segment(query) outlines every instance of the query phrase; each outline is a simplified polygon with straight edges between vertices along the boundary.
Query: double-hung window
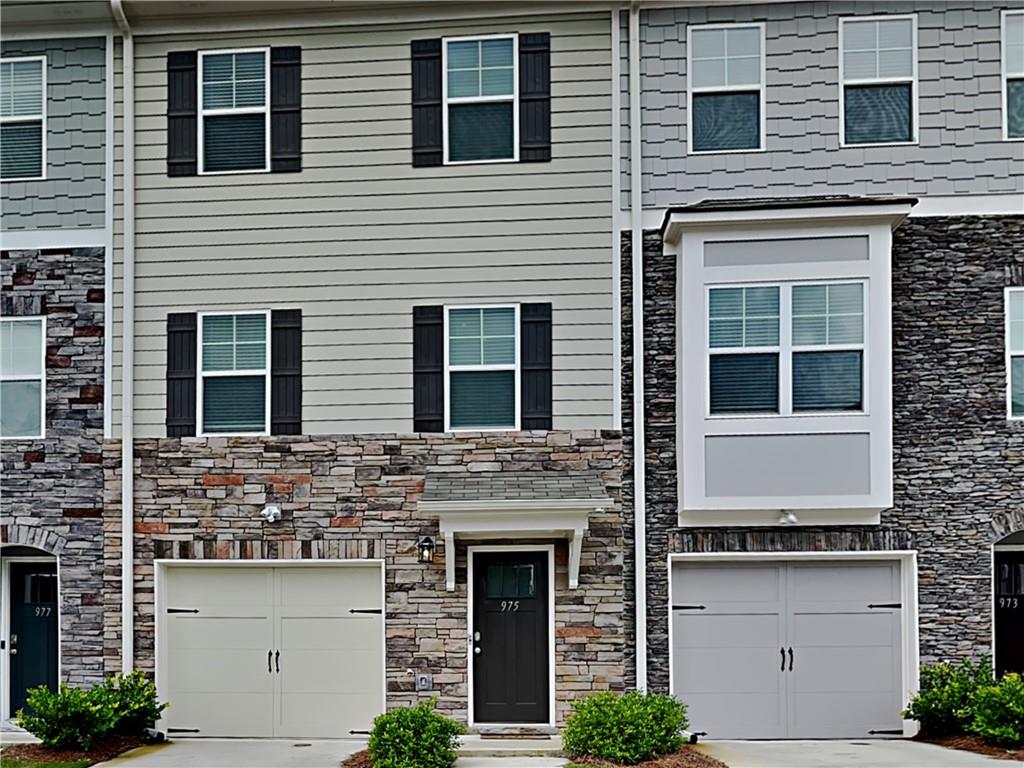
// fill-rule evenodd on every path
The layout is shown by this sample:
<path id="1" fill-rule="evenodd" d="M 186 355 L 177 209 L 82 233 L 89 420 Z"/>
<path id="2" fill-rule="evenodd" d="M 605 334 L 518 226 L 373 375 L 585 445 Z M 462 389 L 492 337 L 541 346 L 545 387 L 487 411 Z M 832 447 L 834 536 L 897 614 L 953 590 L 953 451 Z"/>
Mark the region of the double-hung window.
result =
<path id="1" fill-rule="evenodd" d="M 200 51 L 199 80 L 199 145 L 200 173 L 269 171 L 270 167 L 270 102 L 269 49 L 248 49 L 233 51 Z"/>
<path id="2" fill-rule="evenodd" d="M 761 286 L 711 287 L 708 292 L 708 317 L 707 322 L 709 414 L 722 415 L 864 412 L 865 290 L 862 282 L 838 282 L 834 283 L 802 283 Z"/>
<path id="3" fill-rule="evenodd" d="M 41 317 L 0 318 L 0 438 L 40 438 L 44 436 L 45 424 L 45 319 Z"/>
<path id="4" fill-rule="evenodd" d="M 1002 56 L 1004 133 L 1006 139 L 1024 139 L 1024 11 L 1003 11 L 1002 18 L 1003 23 Z"/>
<path id="5" fill-rule="evenodd" d="M 689 146 L 691 152 L 747 151 L 764 149 L 765 136 L 765 89 L 764 28 L 760 25 L 712 26 L 688 27 L 688 84 Z"/>
<path id="6" fill-rule="evenodd" d="M 844 19 L 840 21 L 840 91 L 842 144 L 847 145 L 913 143 L 916 139 L 917 63 L 916 16 L 887 16 L 880 17 Z"/>
<path id="7" fill-rule="evenodd" d="M 1006 359 L 1008 378 L 1008 413 L 1011 418 L 1024 418 L 1024 287 L 1020 288 L 1009 288 L 1006 292 L 1006 309 L 1007 319 L 1006 338 L 1007 348 Z"/>
<path id="8" fill-rule="evenodd" d="M 518 306 L 490 306 L 486 307 L 446 307 L 446 430 L 503 429 L 519 429 L 519 381 Z"/>
<path id="9" fill-rule="evenodd" d="M 269 312 L 247 312 L 236 314 L 199 314 L 199 381 L 197 405 L 201 434 L 227 433 L 232 434 L 269 434 L 270 387 L 269 346 Z"/>
<path id="10" fill-rule="evenodd" d="M 476 38 L 449 38 L 443 40 L 444 159 L 446 163 L 518 160 L 518 93 L 517 38 L 514 34 Z"/>
<path id="11" fill-rule="evenodd" d="M 0 59 L 0 179 L 5 181 L 40 179 L 45 178 L 46 136 L 46 57 L 24 57 Z"/>

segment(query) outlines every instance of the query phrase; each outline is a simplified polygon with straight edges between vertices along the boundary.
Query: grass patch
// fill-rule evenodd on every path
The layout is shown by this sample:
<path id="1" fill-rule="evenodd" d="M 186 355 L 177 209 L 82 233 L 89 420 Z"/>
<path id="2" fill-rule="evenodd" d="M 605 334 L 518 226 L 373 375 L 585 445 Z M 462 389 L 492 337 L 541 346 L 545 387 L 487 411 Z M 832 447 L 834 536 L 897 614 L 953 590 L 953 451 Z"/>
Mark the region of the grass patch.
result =
<path id="1" fill-rule="evenodd" d="M 87 768 L 95 763 L 90 760 L 82 760 L 70 762 L 34 762 L 10 759 L 5 759 L 0 756 L 0 768 Z"/>

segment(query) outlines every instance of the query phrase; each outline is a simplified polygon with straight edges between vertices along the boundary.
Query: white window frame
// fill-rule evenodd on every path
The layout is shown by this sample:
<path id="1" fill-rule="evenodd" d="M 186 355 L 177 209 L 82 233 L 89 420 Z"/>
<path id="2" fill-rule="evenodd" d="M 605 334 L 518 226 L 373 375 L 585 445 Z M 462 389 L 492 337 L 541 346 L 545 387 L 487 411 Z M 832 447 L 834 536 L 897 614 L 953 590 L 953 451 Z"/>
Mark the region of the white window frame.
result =
<path id="1" fill-rule="evenodd" d="M 239 309 L 228 311 L 209 311 L 197 313 L 197 382 L 196 403 L 197 435 L 203 437 L 256 436 L 266 436 L 270 435 L 271 406 L 271 311 L 263 309 Z M 203 371 L 203 325 L 206 317 L 241 315 L 264 315 L 266 325 L 265 344 L 265 366 L 261 369 L 244 369 L 225 371 Z M 265 376 L 264 431 L 246 432 L 206 432 L 203 415 L 204 378 L 255 376 Z"/>
<path id="2" fill-rule="evenodd" d="M 844 17 L 839 20 L 838 41 L 839 142 L 840 148 L 855 148 L 916 145 L 919 141 L 919 48 L 917 14 L 886 14 L 882 15 Z M 845 51 L 844 28 L 847 23 L 873 21 L 878 22 L 910 20 L 911 26 L 912 73 L 910 77 L 883 77 L 846 79 L 844 69 Z M 910 118 L 911 122 L 911 137 L 910 141 L 888 142 L 847 143 L 845 135 L 845 90 L 847 86 L 882 85 L 907 85 L 911 86 Z"/>
<path id="3" fill-rule="evenodd" d="M 200 51 L 197 72 L 198 106 L 197 114 L 198 118 L 197 154 L 199 175 L 230 175 L 260 173 L 270 173 L 271 167 L 270 76 L 270 61 L 271 51 L 270 47 L 205 50 Z M 204 116 L 211 116 L 255 114 L 265 114 L 265 162 L 263 168 L 219 171 L 205 171 L 204 140 Z M 265 62 L 265 90 L 263 107 L 237 107 L 217 109 L 205 109 L 203 81 L 204 69 L 204 61 L 207 56 L 246 53 L 263 53 Z"/>
<path id="4" fill-rule="evenodd" d="M 799 280 L 785 280 L 749 283 L 709 283 L 705 287 L 704 323 L 705 351 L 705 417 L 712 420 L 777 418 L 784 417 L 844 417 L 869 415 L 869 372 L 868 335 L 869 301 L 868 280 L 836 277 L 831 279 Z M 792 289 L 796 286 L 826 286 L 858 284 L 862 286 L 862 343 L 856 344 L 795 345 L 792 339 L 793 314 L 792 309 Z M 757 287 L 776 287 L 780 290 L 779 329 L 779 344 L 775 346 L 751 347 L 710 347 L 710 295 L 712 290 L 723 288 L 753 288 Z M 858 351 L 862 353 L 861 388 L 862 402 L 860 410 L 794 410 L 792 390 L 793 353 Z M 778 373 L 778 412 L 711 413 L 711 356 L 726 354 L 751 354 L 776 352 L 779 356 Z"/>
<path id="5" fill-rule="evenodd" d="M 748 23 L 725 23 L 694 25 L 687 25 L 686 49 L 687 53 L 686 68 L 686 81 L 687 153 L 696 155 L 741 154 L 763 152 L 767 150 L 766 113 L 766 34 L 764 22 L 750 22 Z M 760 36 L 760 65 L 759 106 L 759 144 L 758 148 L 736 149 L 693 150 L 693 95 L 703 93 L 749 92 L 754 89 L 751 85 L 735 86 L 693 86 L 693 52 L 692 34 L 694 30 L 736 29 L 739 28 L 758 28 Z"/>
<path id="6" fill-rule="evenodd" d="M 519 431 L 521 423 L 521 349 L 520 303 L 505 303 L 503 304 L 481 304 L 445 305 L 443 329 L 444 339 L 443 353 L 444 359 L 444 422 L 445 432 L 496 432 Z M 467 365 L 450 365 L 449 350 L 449 318 L 451 311 L 469 309 L 475 310 L 504 309 L 514 309 L 515 345 L 515 364 Z M 514 370 L 514 424 L 500 427 L 452 427 L 451 422 L 450 391 L 450 376 L 452 372 L 476 371 L 505 371 Z"/>
<path id="7" fill-rule="evenodd" d="M 448 165 L 458 165 L 509 163 L 519 162 L 519 116 L 520 104 L 518 50 L 518 33 L 501 33 L 488 35 L 476 35 L 442 38 L 442 120 L 443 164 Z M 491 40 L 512 39 L 512 48 L 513 92 L 511 96 L 506 95 L 498 96 L 448 97 L 448 47 L 450 43 Z M 512 158 L 502 158 L 452 161 L 449 156 L 449 105 L 481 103 L 509 103 L 513 104 L 512 113 Z"/>
<path id="8" fill-rule="evenodd" d="M 1012 372 L 1011 365 L 1014 358 L 1024 357 L 1024 348 L 1018 351 L 1011 350 L 1010 325 L 1010 304 L 1011 296 L 1018 294 L 1024 297 L 1024 286 L 1018 287 L 1009 287 L 1005 289 L 1004 307 L 1005 313 L 1005 367 L 1007 379 L 1006 388 L 1006 408 L 1008 421 L 1024 421 L 1024 414 L 1014 415 L 1012 408 Z"/>
<path id="9" fill-rule="evenodd" d="M 46 316 L 38 315 L 29 316 L 13 316 L 0 318 L 0 324 L 24 322 L 29 321 L 39 321 L 41 324 L 40 375 L 15 375 L 0 373 L 0 382 L 15 381 L 40 381 L 40 433 L 35 435 L 15 436 L 6 436 L 0 435 L 0 441 L 5 440 L 15 441 L 24 440 L 44 439 L 46 435 L 46 401 L 47 397 L 46 372 L 47 322 Z"/>
<path id="10" fill-rule="evenodd" d="M 12 57 L 0 58 L 0 63 L 14 63 L 32 61 L 41 61 L 41 114 L 30 116 L 18 116 L 0 117 L 0 124 L 27 123 L 41 122 L 41 143 L 40 176 L 29 176 L 0 178 L 0 182 L 6 183 L 10 182 L 46 180 L 47 170 L 47 109 L 48 103 L 47 92 L 47 60 L 46 55 L 40 56 Z"/>
<path id="11" fill-rule="evenodd" d="M 1024 10 L 1002 10 L 1001 15 L 1001 38 L 1000 42 L 1001 58 L 1000 66 L 1001 78 L 1001 103 L 1003 140 L 1015 142 L 1024 141 L 1024 136 L 1014 137 L 1009 136 L 1007 87 L 1010 76 L 1007 66 L 1007 21 L 1010 16 L 1020 16 L 1024 19 Z M 1013 76 L 1024 78 L 1024 73 L 1017 74 Z"/>

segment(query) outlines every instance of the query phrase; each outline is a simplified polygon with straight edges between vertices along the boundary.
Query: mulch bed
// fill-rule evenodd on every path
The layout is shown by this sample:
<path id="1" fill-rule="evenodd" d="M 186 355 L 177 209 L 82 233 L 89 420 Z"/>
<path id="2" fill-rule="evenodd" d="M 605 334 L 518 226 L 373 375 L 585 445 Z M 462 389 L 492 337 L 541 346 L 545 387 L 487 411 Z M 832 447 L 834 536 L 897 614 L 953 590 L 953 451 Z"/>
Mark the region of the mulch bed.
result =
<path id="1" fill-rule="evenodd" d="M 729 768 L 724 763 L 704 753 L 695 747 L 685 746 L 679 752 L 659 757 L 637 764 L 632 768 Z M 570 765 L 594 766 L 598 768 L 622 768 L 617 764 L 590 757 L 581 757 L 570 760 Z"/>
<path id="2" fill-rule="evenodd" d="M 341 764 L 342 768 L 374 768 L 370 756 L 369 750 L 363 750 L 355 753 L 344 760 Z"/>
<path id="3" fill-rule="evenodd" d="M 37 743 L 22 743 L 5 745 L 0 752 L 3 758 L 27 762 L 50 763 L 73 762 L 87 760 L 95 762 L 102 762 L 113 758 L 128 750 L 144 744 L 146 740 L 137 736 L 118 736 L 99 741 L 87 752 L 78 750 L 50 748 Z"/>
<path id="4" fill-rule="evenodd" d="M 969 751 L 995 758 L 1010 760 L 1024 760 L 1024 748 L 1010 749 L 989 744 L 983 741 L 980 737 L 973 735 L 962 735 L 958 736 L 936 737 L 916 737 L 917 740 L 938 745 L 948 748 Z"/>

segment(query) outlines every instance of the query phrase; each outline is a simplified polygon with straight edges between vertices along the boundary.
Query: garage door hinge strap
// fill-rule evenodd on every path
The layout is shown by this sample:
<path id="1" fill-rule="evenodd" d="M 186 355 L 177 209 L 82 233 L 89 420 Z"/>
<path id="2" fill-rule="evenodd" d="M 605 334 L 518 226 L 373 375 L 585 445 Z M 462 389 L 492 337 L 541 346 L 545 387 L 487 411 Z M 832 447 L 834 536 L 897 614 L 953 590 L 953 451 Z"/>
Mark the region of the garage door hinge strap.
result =
<path id="1" fill-rule="evenodd" d="M 350 614 L 381 614 L 383 609 L 350 609 Z"/>
<path id="2" fill-rule="evenodd" d="M 888 730 L 882 729 L 884 730 L 870 730 L 868 735 L 903 735 L 903 729 L 894 729 Z"/>
<path id="3" fill-rule="evenodd" d="M 707 606 L 701 605 L 673 605 L 672 608 L 674 610 L 705 610 Z"/>
<path id="4" fill-rule="evenodd" d="M 370 735 L 371 731 L 367 730 L 349 730 L 350 735 Z"/>
<path id="5" fill-rule="evenodd" d="M 169 608 L 168 608 L 167 611 L 168 614 L 179 614 L 183 613 L 196 614 L 200 613 L 198 609 Z"/>
<path id="6" fill-rule="evenodd" d="M 891 609 L 898 609 L 902 607 L 901 603 L 884 603 L 882 604 L 868 604 L 867 608 L 874 609 L 878 608 Z"/>
<path id="7" fill-rule="evenodd" d="M 167 731 L 169 733 L 200 733 L 200 729 L 196 728 L 188 729 L 190 728 L 168 728 Z"/>

